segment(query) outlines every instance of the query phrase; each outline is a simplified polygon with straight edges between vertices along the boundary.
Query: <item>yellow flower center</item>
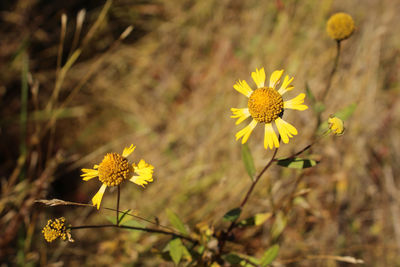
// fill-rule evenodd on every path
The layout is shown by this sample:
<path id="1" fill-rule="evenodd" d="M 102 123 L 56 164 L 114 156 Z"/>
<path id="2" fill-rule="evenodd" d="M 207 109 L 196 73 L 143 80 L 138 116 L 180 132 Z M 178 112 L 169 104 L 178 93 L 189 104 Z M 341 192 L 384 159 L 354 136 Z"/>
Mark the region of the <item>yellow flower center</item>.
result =
<path id="1" fill-rule="evenodd" d="M 248 101 L 248 105 L 249 111 L 251 115 L 256 121 L 260 122 L 269 123 L 277 119 L 283 111 L 283 101 L 282 97 L 275 89 L 271 88 L 263 87 L 264 88 L 259 88 L 254 91 L 250 96 Z"/>
<path id="2" fill-rule="evenodd" d="M 62 240 L 66 240 L 67 236 L 67 230 L 65 224 L 65 218 L 62 217 L 57 219 L 52 220 L 48 220 L 48 221 L 47 225 L 43 228 L 42 232 L 46 241 L 51 242 L 55 240 L 60 237 Z"/>
<path id="3" fill-rule="evenodd" d="M 342 13 L 337 13 L 330 17 L 327 23 L 327 30 L 328 34 L 331 38 L 336 40 L 339 41 L 346 39 L 351 36 L 355 28 L 353 19 L 350 15 L 340 12 Z"/>
<path id="4" fill-rule="evenodd" d="M 99 180 L 104 184 L 108 186 L 115 186 L 121 184 L 124 180 L 128 178 L 133 170 L 133 167 L 129 163 L 127 159 L 121 155 L 116 153 L 108 153 L 100 164 L 98 168 Z"/>

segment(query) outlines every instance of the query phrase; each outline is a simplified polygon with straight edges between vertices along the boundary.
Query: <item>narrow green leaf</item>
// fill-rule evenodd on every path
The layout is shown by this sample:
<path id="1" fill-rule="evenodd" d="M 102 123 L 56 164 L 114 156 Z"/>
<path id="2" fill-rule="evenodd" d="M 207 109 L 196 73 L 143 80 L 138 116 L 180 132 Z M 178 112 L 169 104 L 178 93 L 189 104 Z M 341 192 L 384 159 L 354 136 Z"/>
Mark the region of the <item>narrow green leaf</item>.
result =
<path id="1" fill-rule="evenodd" d="M 279 245 L 275 244 L 276 245 L 271 246 L 264 254 L 261 260 L 260 265 L 260 266 L 264 267 L 270 264 L 274 261 L 278 254 L 279 250 Z"/>
<path id="2" fill-rule="evenodd" d="M 226 221 L 232 222 L 238 219 L 241 213 L 241 208 L 235 208 L 231 210 L 226 213 L 223 217 L 223 221 L 224 221 L 228 222 Z"/>
<path id="3" fill-rule="evenodd" d="M 282 233 L 285 228 L 287 223 L 287 219 L 285 215 L 280 210 L 276 216 L 276 217 L 271 229 L 271 233 L 272 239 L 276 239 Z"/>
<path id="4" fill-rule="evenodd" d="M 233 253 L 228 253 L 230 254 L 227 254 L 223 256 L 224 260 L 235 266 L 240 265 L 240 264 L 243 260 L 244 259 L 239 256 Z"/>
<path id="5" fill-rule="evenodd" d="M 339 118 L 344 121 L 351 117 L 351 116 L 354 112 L 357 106 L 357 104 L 355 103 L 353 103 L 337 112 L 333 115 Z"/>
<path id="6" fill-rule="evenodd" d="M 181 241 L 181 239 L 177 238 L 173 238 L 169 243 L 169 253 L 175 265 L 178 265 L 181 259 L 184 252 L 184 247 Z"/>
<path id="7" fill-rule="evenodd" d="M 166 214 L 167 212 L 167 216 L 170 222 L 175 228 L 179 230 L 179 232 L 185 235 L 188 235 L 188 233 L 185 227 L 183 222 L 180 219 L 172 210 L 168 209 L 167 208 Z"/>
<path id="8" fill-rule="evenodd" d="M 315 96 L 309 86 L 307 82 L 306 83 L 305 88 L 307 100 L 308 98 L 309 100 L 312 104 L 315 104 L 316 100 Z"/>
<path id="9" fill-rule="evenodd" d="M 318 164 L 320 162 L 313 160 L 309 159 L 297 158 L 288 158 L 284 159 L 278 159 L 277 164 L 284 167 L 298 169 L 303 169 L 312 167 Z"/>
<path id="10" fill-rule="evenodd" d="M 245 166 L 245 168 L 251 180 L 254 180 L 254 177 L 256 173 L 256 169 L 255 169 L 253 157 L 252 158 L 251 152 L 247 144 L 243 144 L 242 147 L 242 159 Z"/>

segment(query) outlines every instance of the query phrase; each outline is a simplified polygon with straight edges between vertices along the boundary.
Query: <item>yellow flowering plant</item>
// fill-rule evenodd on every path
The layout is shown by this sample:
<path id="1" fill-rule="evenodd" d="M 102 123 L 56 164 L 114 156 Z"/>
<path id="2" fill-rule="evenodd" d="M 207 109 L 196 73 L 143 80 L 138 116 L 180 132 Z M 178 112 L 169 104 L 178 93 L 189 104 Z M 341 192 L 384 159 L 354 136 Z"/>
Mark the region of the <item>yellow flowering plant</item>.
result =
<path id="1" fill-rule="evenodd" d="M 305 175 L 301 174 L 296 177 L 295 186 L 291 194 L 284 197 L 281 205 L 269 212 L 259 213 L 245 219 L 241 218 L 242 212 L 249 200 L 256 186 L 266 172 L 273 166 L 278 166 L 301 170 L 316 166 L 319 162 L 309 154 L 306 158 L 299 157 L 304 154 L 323 137 L 330 133 L 341 136 L 344 132 L 344 122 L 337 116 L 331 116 L 325 124 L 324 130 L 326 134 L 319 136 L 317 132 L 318 128 L 322 126 L 322 115 L 323 109 L 317 109 L 316 116 L 317 123 L 309 144 L 301 149 L 297 149 L 294 142 L 290 142 L 293 147 L 292 152 L 286 156 L 277 156 L 281 141 L 285 144 L 289 143 L 290 139 L 297 135 L 302 126 L 297 122 L 295 126 L 284 120 L 285 113 L 289 110 L 303 111 L 309 109 L 305 102 L 306 93 L 299 93 L 295 97 L 287 99 L 287 93 L 294 89 L 294 78 L 284 74 L 284 69 L 273 71 L 267 82 L 265 70 L 261 67 L 250 74 L 256 86 L 251 87 L 245 80 L 238 80 L 232 87 L 247 98 L 247 107 L 239 108 L 231 108 L 231 118 L 236 119 L 236 126 L 249 119 L 249 123 L 235 134 L 236 141 L 241 140 L 243 161 L 251 179 L 249 188 L 245 190 L 242 200 L 239 205 L 225 213 L 222 219 L 221 225 L 214 225 L 207 222 L 197 223 L 194 232 L 189 231 L 179 216 L 170 210 L 165 211 L 173 228 L 161 225 L 157 219 L 151 220 L 137 216 L 129 210 L 121 211 L 119 207 L 120 197 L 120 187 L 126 180 L 143 188 L 154 181 L 154 166 L 142 159 L 137 162 L 131 162 L 128 158 L 136 148 L 133 144 L 123 149 L 122 153 L 107 153 L 100 163 L 96 164 L 91 168 L 82 168 L 81 177 L 85 182 L 97 178 L 101 183 L 100 188 L 91 200 L 92 204 L 78 203 L 56 200 L 40 201 L 50 206 L 67 205 L 83 206 L 92 208 L 99 212 L 103 210 L 112 210 L 116 212 L 115 222 L 111 224 L 68 226 L 64 217 L 49 220 L 42 231 L 45 240 L 50 243 L 58 239 L 72 241 L 71 231 L 80 229 L 101 228 L 116 228 L 168 235 L 171 239 L 163 251 L 169 254 L 169 258 L 177 265 L 185 259 L 190 266 L 236 266 L 269 266 L 278 255 L 279 249 L 278 240 L 285 228 L 287 221 L 287 214 L 291 211 L 297 189 Z M 234 233 L 235 229 L 261 225 L 269 219 L 273 219 L 269 238 L 271 245 L 265 252 L 263 257 L 257 258 L 233 252 L 233 248 L 227 248 L 227 242 L 236 242 Z M 327 23 L 328 34 L 337 41 L 338 47 L 334 65 L 326 85 L 320 97 L 315 97 L 309 89 L 307 93 L 311 99 L 319 99 L 312 102 L 311 107 L 317 103 L 324 104 L 326 96 L 330 88 L 332 78 L 337 69 L 340 52 L 340 42 L 350 36 L 354 29 L 354 22 L 348 14 L 336 14 Z M 260 171 L 256 172 L 255 165 L 247 142 L 252 132 L 258 124 L 264 126 L 263 148 L 272 155 Z M 117 187 L 117 198 L 115 210 L 101 205 L 107 187 Z M 142 220 L 153 225 L 153 227 L 132 226 L 124 223 L 126 216 Z M 273 204 L 271 189 L 267 196 Z"/>

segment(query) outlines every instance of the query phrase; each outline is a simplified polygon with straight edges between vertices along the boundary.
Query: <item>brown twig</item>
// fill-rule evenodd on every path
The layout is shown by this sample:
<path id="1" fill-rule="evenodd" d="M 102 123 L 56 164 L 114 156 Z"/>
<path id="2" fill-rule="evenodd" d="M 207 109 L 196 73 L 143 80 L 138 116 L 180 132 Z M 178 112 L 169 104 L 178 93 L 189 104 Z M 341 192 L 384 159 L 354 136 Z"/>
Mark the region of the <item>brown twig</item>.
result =
<path id="1" fill-rule="evenodd" d="M 122 228 L 126 229 L 142 231 L 146 232 L 157 233 L 161 234 L 168 235 L 186 240 L 195 244 L 199 243 L 198 242 L 198 241 L 190 237 L 184 235 L 158 229 L 141 227 L 128 226 L 122 225 L 109 224 L 105 224 L 103 225 L 91 225 L 73 226 L 68 228 L 72 230 L 94 228 Z"/>

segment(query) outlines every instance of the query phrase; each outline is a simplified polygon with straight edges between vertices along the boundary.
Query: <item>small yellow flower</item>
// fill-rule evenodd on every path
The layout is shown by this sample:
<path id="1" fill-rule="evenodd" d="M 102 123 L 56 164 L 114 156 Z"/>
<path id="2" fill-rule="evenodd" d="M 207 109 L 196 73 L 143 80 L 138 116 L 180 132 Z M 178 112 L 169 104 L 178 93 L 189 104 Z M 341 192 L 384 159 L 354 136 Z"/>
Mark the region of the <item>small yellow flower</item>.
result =
<path id="1" fill-rule="evenodd" d="M 253 120 L 245 128 L 236 133 L 236 140 L 242 138 L 242 144 L 246 143 L 252 131 L 258 123 L 264 123 L 265 132 L 264 139 L 264 145 L 265 149 L 279 147 L 279 142 L 272 123 L 274 122 L 281 137 L 284 143 L 288 143 L 290 138 L 298 133 L 295 127 L 283 120 L 282 116 L 285 109 L 305 110 L 309 107 L 303 104 L 305 96 L 304 92 L 290 100 L 284 101 L 282 97 L 286 92 L 291 91 L 294 87 L 290 85 L 294 78 L 286 75 L 281 85 L 280 83 L 284 70 L 274 71 L 270 77 L 269 86 L 265 86 L 265 81 L 266 77 L 264 67 L 259 70 L 256 68 L 256 72 L 252 72 L 251 76 L 256 84 L 257 89 L 253 91 L 245 80 L 240 80 L 233 86 L 237 91 L 248 97 L 248 108 L 230 108 L 233 114 L 230 118 L 237 118 L 236 124 L 239 124 L 251 116 Z"/>
<path id="2" fill-rule="evenodd" d="M 62 217 L 57 219 L 52 220 L 52 219 L 48 220 L 47 225 L 43 228 L 42 232 L 46 241 L 50 243 L 58 238 L 60 238 L 65 241 L 68 238 L 69 241 L 73 242 L 73 241 L 70 236 L 70 234 L 65 224 L 65 219 L 66 218 Z"/>
<path id="3" fill-rule="evenodd" d="M 81 175 L 84 181 L 87 181 L 93 178 L 98 177 L 101 182 L 103 183 L 99 190 L 92 199 L 93 205 L 97 205 L 97 209 L 99 209 L 102 198 L 107 187 L 120 185 L 123 181 L 128 179 L 132 182 L 143 187 L 148 183 L 153 181 L 153 171 L 154 167 L 141 159 L 138 164 L 133 163 L 131 166 L 127 159 L 127 157 L 134 151 L 135 147 L 132 145 L 124 149 L 122 155 L 117 153 L 110 153 L 106 154 L 102 162 L 98 165 L 94 165 L 93 169 L 82 169 L 83 173 Z"/>
<path id="4" fill-rule="evenodd" d="M 344 13 L 340 12 L 342 13 L 337 13 L 331 16 L 328 21 L 327 23 L 327 27 L 326 29 L 329 36 L 333 39 L 339 41 L 346 39 L 350 37 L 354 31 L 355 28 L 353 19 L 352 18 L 349 14 Z"/>
<path id="5" fill-rule="evenodd" d="M 345 129 L 344 130 L 344 125 L 343 121 L 339 118 L 335 117 L 331 117 L 328 119 L 329 127 L 329 128 L 333 134 L 337 135 L 341 135 L 343 134 Z"/>

